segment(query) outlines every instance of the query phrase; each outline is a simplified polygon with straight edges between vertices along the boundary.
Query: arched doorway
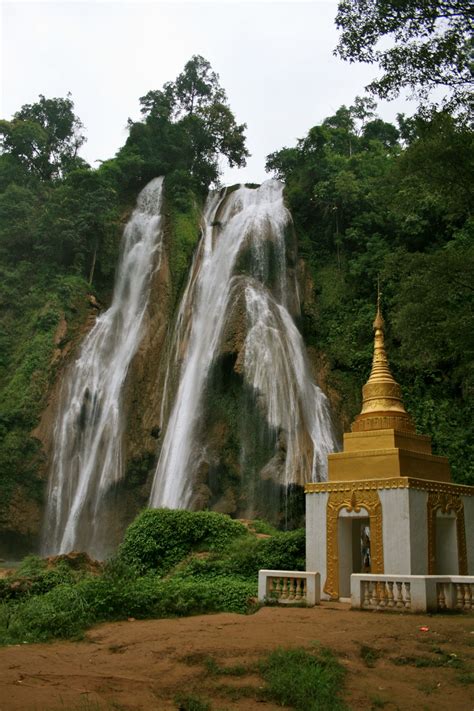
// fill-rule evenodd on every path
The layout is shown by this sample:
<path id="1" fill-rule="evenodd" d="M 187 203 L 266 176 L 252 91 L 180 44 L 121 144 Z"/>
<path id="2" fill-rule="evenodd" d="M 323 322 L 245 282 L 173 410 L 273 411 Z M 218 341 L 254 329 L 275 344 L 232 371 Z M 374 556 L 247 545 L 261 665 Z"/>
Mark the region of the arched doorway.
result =
<path id="1" fill-rule="evenodd" d="M 336 491 L 329 494 L 327 505 L 327 578 L 323 590 L 333 599 L 350 596 L 350 575 L 355 572 L 384 573 L 383 559 L 382 510 L 379 496 L 376 490 L 363 490 L 350 489 L 346 491 Z"/>

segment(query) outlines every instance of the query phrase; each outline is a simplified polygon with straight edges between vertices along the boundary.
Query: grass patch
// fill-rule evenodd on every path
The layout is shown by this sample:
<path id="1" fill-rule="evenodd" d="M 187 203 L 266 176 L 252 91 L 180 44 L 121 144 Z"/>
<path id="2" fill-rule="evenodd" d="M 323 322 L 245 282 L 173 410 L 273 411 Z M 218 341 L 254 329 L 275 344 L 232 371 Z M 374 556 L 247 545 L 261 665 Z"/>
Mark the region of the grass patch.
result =
<path id="1" fill-rule="evenodd" d="M 253 698 L 258 702 L 273 701 L 280 705 L 300 711 L 344 711 L 348 709 L 339 697 L 345 674 L 345 670 L 329 650 L 319 649 L 306 650 L 298 647 L 297 649 L 278 649 L 272 652 L 256 663 L 222 666 L 211 656 L 200 653 L 190 653 L 179 660 L 189 665 L 201 665 L 210 676 L 219 677 L 225 676 L 242 678 L 248 675 L 258 676 L 262 679 L 261 686 L 221 684 L 212 688 L 214 692 L 235 702 L 242 698 Z"/>
<path id="2" fill-rule="evenodd" d="M 200 697 L 195 695 L 185 695 L 176 697 L 175 701 L 178 711 L 211 711 L 211 704 Z"/>
<path id="3" fill-rule="evenodd" d="M 367 645 L 361 645 L 360 650 L 360 655 L 366 666 L 370 668 L 374 668 L 376 661 L 381 657 L 381 651 Z"/>
<path id="4" fill-rule="evenodd" d="M 224 667 L 219 665 L 212 657 L 207 657 L 205 661 L 205 666 L 209 674 L 219 676 L 230 676 L 241 677 L 249 674 L 255 671 L 255 666 L 247 665 L 242 664 Z"/>
<path id="5" fill-rule="evenodd" d="M 259 702 L 265 702 L 264 693 L 264 689 L 249 685 L 232 686 L 223 684 L 213 687 L 213 691 L 217 694 L 226 698 L 233 702 L 238 701 L 244 698 L 252 698 Z"/>
<path id="6" fill-rule="evenodd" d="M 308 651 L 299 648 L 290 650 L 278 649 L 271 653 L 260 665 L 260 671 L 266 683 L 265 696 L 279 704 L 289 706 L 298 711 L 342 711 L 347 708 L 339 697 L 344 678 L 345 671 L 329 650 Z"/>
<path id="7" fill-rule="evenodd" d="M 474 684 L 474 672 L 472 671 L 467 671 L 462 673 L 457 676 L 457 680 L 462 684 Z"/>
<path id="8" fill-rule="evenodd" d="M 421 656 L 403 656 L 392 658 L 391 661 L 398 666 L 413 666 L 417 668 L 438 667 L 448 667 L 461 669 L 464 668 L 464 661 L 455 654 L 453 653 L 446 653 L 440 649 L 436 653 L 437 656 L 433 657 Z"/>

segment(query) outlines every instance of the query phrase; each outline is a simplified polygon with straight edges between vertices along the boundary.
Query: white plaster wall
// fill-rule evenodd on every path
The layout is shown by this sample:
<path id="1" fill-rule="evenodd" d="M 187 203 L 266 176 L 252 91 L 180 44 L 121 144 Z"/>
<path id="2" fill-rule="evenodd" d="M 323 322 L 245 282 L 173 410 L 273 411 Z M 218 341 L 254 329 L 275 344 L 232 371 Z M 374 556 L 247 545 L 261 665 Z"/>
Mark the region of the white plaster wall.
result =
<path id="1" fill-rule="evenodd" d="M 427 512 L 428 492 L 408 489 L 409 501 L 411 552 L 411 567 L 409 571 L 411 575 L 428 575 L 428 529 Z"/>
<path id="2" fill-rule="evenodd" d="M 325 585 L 327 573 L 326 558 L 326 517 L 328 492 L 322 492 L 320 493 L 310 493 L 305 495 L 306 503 L 306 570 L 320 573 L 321 584 L 321 588 Z M 321 598 L 326 599 L 328 598 L 321 590 Z"/>
<path id="3" fill-rule="evenodd" d="M 382 507 L 383 545 L 384 553 L 384 574 L 389 575 L 407 575 L 411 573 L 410 537 L 410 525 L 408 489 L 382 489 L 378 491 Z"/>
<path id="4" fill-rule="evenodd" d="M 463 496 L 462 499 L 464 506 L 465 525 L 466 539 L 467 553 L 468 575 L 474 575 L 474 496 Z"/>

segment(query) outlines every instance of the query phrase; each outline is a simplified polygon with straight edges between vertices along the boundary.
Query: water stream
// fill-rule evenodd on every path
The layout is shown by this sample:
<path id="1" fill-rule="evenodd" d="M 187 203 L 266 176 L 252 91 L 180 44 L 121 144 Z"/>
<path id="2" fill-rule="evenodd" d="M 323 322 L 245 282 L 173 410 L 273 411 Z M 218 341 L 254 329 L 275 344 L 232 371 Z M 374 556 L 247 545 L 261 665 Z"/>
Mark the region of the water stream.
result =
<path id="1" fill-rule="evenodd" d="M 326 478 L 326 455 L 337 448 L 326 397 L 313 381 L 306 359 L 304 344 L 292 318 L 300 312 L 295 274 L 287 268 L 288 234 L 292 233 L 291 216 L 284 205 L 282 184 L 272 179 L 256 189 L 241 187 L 228 194 L 210 193 L 204 214 L 202 239 L 181 304 L 175 330 L 175 344 L 168 369 L 179 369 L 178 385 L 167 423 L 149 504 L 154 507 L 186 508 L 192 506 L 196 485 L 196 473 L 206 451 L 206 442 L 200 438 L 203 402 L 210 372 L 222 346 L 223 335 L 229 316 L 239 298 L 245 302 L 246 334 L 242 350 L 240 369 L 246 383 L 253 391 L 260 407 L 265 411 L 268 424 L 284 438 L 285 460 L 278 473 L 281 486 Z"/>
<path id="2" fill-rule="evenodd" d="M 86 550 L 97 557 L 103 557 L 108 548 L 110 538 L 108 527 L 114 525 L 114 514 L 107 510 L 107 501 L 112 495 L 114 486 L 122 477 L 122 434 L 126 425 L 122 403 L 123 387 L 131 361 L 139 346 L 143 319 L 149 297 L 151 277 L 160 264 L 162 245 L 162 219 L 161 212 L 163 177 L 151 181 L 140 193 L 136 207 L 124 231 L 111 307 L 99 316 L 94 326 L 83 342 L 78 359 L 71 367 L 63 383 L 60 408 L 54 429 L 54 454 L 49 484 L 43 534 L 42 553 L 65 553 L 73 549 Z"/>

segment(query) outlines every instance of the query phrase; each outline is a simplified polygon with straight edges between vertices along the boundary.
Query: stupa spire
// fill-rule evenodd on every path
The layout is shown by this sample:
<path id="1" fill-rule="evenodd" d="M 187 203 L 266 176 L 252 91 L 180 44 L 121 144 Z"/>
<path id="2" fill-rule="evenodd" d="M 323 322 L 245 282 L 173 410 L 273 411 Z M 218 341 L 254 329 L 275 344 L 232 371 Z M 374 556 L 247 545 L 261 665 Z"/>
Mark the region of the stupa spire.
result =
<path id="1" fill-rule="evenodd" d="M 384 329 L 385 325 L 381 310 L 381 296 L 380 287 L 378 287 L 377 304 L 377 312 L 373 323 L 374 333 L 374 346 L 372 368 L 368 379 L 362 390 L 363 398 L 362 409 L 352 425 L 352 431 L 363 431 L 387 428 L 400 429 L 404 431 L 415 432 L 414 424 L 404 407 L 402 399 L 401 389 L 391 373 L 386 352 L 384 338 Z"/>

